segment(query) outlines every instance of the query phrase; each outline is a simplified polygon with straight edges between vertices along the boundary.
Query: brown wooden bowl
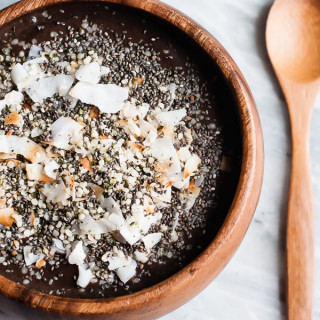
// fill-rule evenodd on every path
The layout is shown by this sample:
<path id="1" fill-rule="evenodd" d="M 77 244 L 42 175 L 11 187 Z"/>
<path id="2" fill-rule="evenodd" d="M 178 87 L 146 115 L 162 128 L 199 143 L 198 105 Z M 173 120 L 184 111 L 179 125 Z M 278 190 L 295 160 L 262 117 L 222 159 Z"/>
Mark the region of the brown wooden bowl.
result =
<path id="1" fill-rule="evenodd" d="M 242 163 L 239 183 L 231 206 L 220 230 L 209 246 L 194 260 L 188 265 L 168 279 L 148 288 L 129 295 L 113 298 L 89 299 L 73 299 L 54 296 L 31 290 L 0 275 L 1 308 L 8 318 L 12 316 L 17 319 L 152 319 L 165 314 L 180 306 L 196 295 L 210 283 L 224 267 L 237 249 L 245 234 L 255 210 L 261 190 L 263 171 L 263 142 L 261 126 L 253 97 L 242 74 L 230 56 L 216 39 L 192 20 L 174 9 L 155 0 L 99 0 L 106 3 L 111 2 L 141 9 L 170 23 L 183 31 L 208 54 L 222 72 L 223 76 L 233 92 L 240 117 L 240 129 L 242 133 Z M 16 18 L 39 8 L 54 4 L 73 1 L 71 0 L 24 0 L 0 12 L 0 27 Z"/>

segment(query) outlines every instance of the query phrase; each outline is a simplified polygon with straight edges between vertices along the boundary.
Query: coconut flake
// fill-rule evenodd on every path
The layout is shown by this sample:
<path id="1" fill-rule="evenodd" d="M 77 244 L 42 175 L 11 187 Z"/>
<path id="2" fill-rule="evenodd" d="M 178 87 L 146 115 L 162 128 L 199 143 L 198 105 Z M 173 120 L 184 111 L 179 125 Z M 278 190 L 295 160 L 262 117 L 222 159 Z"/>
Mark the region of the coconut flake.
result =
<path id="1" fill-rule="evenodd" d="M 17 212 L 12 208 L 3 208 L 1 209 L 0 210 L 0 222 L 3 226 L 4 225 L 8 227 L 11 227 L 15 220 L 13 216 Z"/>
<path id="2" fill-rule="evenodd" d="M 53 179 L 46 175 L 44 171 L 44 167 L 42 164 L 38 164 L 34 163 L 35 164 L 26 164 L 27 179 L 32 180 L 39 181 L 47 183 L 51 181 Z"/>
<path id="3" fill-rule="evenodd" d="M 53 145 L 58 148 L 69 150 L 72 148 L 72 144 L 78 145 L 81 143 L 83 136 L 82 130 L 83 126 L 77 122 L 70 118 L 65 117 L 61 117 L 53 123 L 51 127 L 52 134 L 53 138 Z"/>
<path id="4" fill-rule="evenodd" d="M 84 260 L 86 257 L 86 255 L 83 249 L 83 245 L 82 241 L 75 241 L 73 245 L 73 249 L 69 255 L 68 257 L 68 261 L 70 264 L 74 264 L 79 265 L 83 264 Z"/>
<path id="5" fill-rule="evenodd" d="M 12 68 L 11 73 L 11 78 L 12 80 L 16 85 L 20 91 L 27 85 L 29 78 L 29 74 L 25 68 L 19 63 Z"/>
<path id="6" fill-rule="evenodd" d="M 94 84 L 80 81 L 70 90 L 69 95 L 80 100 L 85 103 L 97 106 L 102 113 L 116 113 L 122 109 L 124 102 L 128 97 L 128 93 L 129 89 L 118 86 L 114 84 Z"/>
<path id="7" fill-rule="evenodd" d="M 32 252 L 33 246 L 25 246 L 23 249 L 25 263 L 27 267 L 28 266 L 31 265 L 37 262 L 38 260 L 43 258 L 44 256 L 43 254 L 39 255 L 37 255 Z"/>
<path id="8" fill-rule="evenodd" d="M 40 57 L 40 52 L 44 49 L 41 47 L 36 45 L 32 45 L 29 52 L 28 57 L 28 59 Z"/>
<path id="9" fill-rule="evenodd" d="M 56 179 L 57 175 L 57 169 L 60 167 L 58 163 L 54 160 L 51 160 L 47 162 L 44 167 L 44 170 L 47 176 L 51 178 Z"/>
<path id="10" fill-rule="evenodd" d="M 33 81 L 29 81 L 25 89 L 26 92 L 34 102 L 40 102 L 45 99 L 49 97 L 53 97 L 55 94 L 59 94 L 61 96 L 65 96 L 70 89 L 74 81 L 74 77 L 70 75 L 66 75 L 60 74 L 62 75 L 58 75 L 37 80 Z"/>
<path id="11" fill-rule="evenodd" d="M 100 69 L 100 75 L 101 77 L 105 75 L 108 75 L 110 73 L 110 69 L 109 67 L 101 66 Z"/>
<path id="12" fill-rule="evenodd" d="M 13 153 L 22 155 L 33 163 L 38 163 L 43 162 L 48 159 L 45 150 L 37 144 L 31 140 L 25 137 L 19 137 L 14 135 L 8 136 L 0 135 L 0 153 Z"/>
<path id="13" fill-rule="evenodd" d="M 135 276 L 136 272 L 137 263 L 136 262 L 133 258 L 131 262 L 128 266 L 126 266 L 122 267 L 116 270 L 116 273 L 117 275 L 124 284 L 128 282 L 129 280 Z"/>
<path id="14" fill-rule="evenodd" d="M 164 126 L 168 125 L 173 127 L 177 125 L 187 114 L 186 109 L 182 109 L 171 111 L 165 112 L 161 112 L 158 114 L 156 116 L 157 119 L 162 126 Z"/>
<path id="15" fill-rule="evenodd" d="M 53 246 L 52 244 L 51 249 L 56 250 L 54 251 L 58 252 L 62 254 L 65 254 L 66 253 L 66 249 L 63 244 L 63 242 L 59 239 L 53 239 Z"/>
<path id="16" fill-rule="evenodd" d="M 150 151 L 152 156 L 156 158 L 160 162 L 156 168 L 159 172 L 172 174 L 173 173 L 181 172 L 181 167 L 179 159 L 176 151 L 171 140 L 168 138 L 158 138 L 151 146 Z"/>
<path id="17" fill-rule="evenodd" d="M 116 201 L 115 201 L 111 196 L 103 200 L 101 204 L 103 208 L 107 210 L 109 213 L 113 213 L 121 217 L 124 217 L 122 216 L 122 212 L 120 208 L 120 207 Z"/>
<path id="18" fill-rule="evenodd" d="M 150 233 L 142 238 L 143 243 L 144 242 L 145 247 L 149 252 L 150 250 L 150 249 L 160 241 L 163 234 L 161 233 Z"/>
<path id="19" fill-rule="evenodd" d="M 127 243 L 132 246 L 134 244 L 139 241 L 141 237 L 141 232 L 140 234 L 139 230 L 133 230 L 134 232 L 130 231 L 128 227 L 127 226 L 123 226 L 119 228 L 119 231 L 113 233 L 113 235 L 116 239 L 117 240 L 123 243 Z"/>
<path id="20" fill-rule="evenodd" d="M 177 152 L 178 156 L 180 160 L 180 161 L 185 162 L 192 156 L 190 152 L 188 147 L 184 147 L 180 148 Z"/>
<path id="21" fill-rule="evenodd" d="M 86 65 L 81 65 L 77 71 L 76 70 L 75 76 L 77 80 L 86 82 L 96 84 L 99 82 L 100 78 L 100 67 L 98 63 L 97 62 L 93 62 Z"/>
<path id="22" fill-rule="evenodd" d="M 197 171 L 198 166 L 201 164 L 201 160 L 198 155 L 194 154 L 187 160 L 187 161 L 185 165 L 184 173 L 184 177 L 186 178 L 193 174 L 196 170 Z"/>
<path id="23" fill-rule="evenodd" d="M 144 252 L 141 252 L 137 250 L 134 253 L 135 259 L 140 262 L 145 263 L 148 261 L 148 254 Z"/>
<path id="24" fill-rule="evenodd" d="M 83 220 L 81 220 L 79 224 L 80 230 L 85 231 L 85 234 L 92 234 L 97 235 L 109 232 L 110 230 L 106 224 L 102 221 L 93 219 L 91 215 L 89 214 L 87 214 Z"/>
<path id="25" fill-rule="evenodd" d="M 129 256 L 125 256 L 122 251 L 120 251 L 121 255 L 120 256 L 118 251 L 118 255 L 114 255 L 112 252 L 108 252 L 101 257 L 103 258 L 101 258 L 103 262 L 109 262 L 108 269 L 111 271 L 115 270 L 122 267 L 128 266 L 132 262 L 132 258 Z"/>
<path id="26" fill-rule="evenodd" d="M 4 99 L 0 101 L 0 111 L 6 106 L 17 106 L 21 104 L 24 98 L 23 94 L 20 92 L 13 90 L 5 95 Z"/>
<path id="27" fill-rule="evenodd" d="M 87 286 L 94 277 L 94 276 L 89 267 L 87 270 L 84 264 L 80 265 L 78 265 L 79 275 L 77 281 L 77 285 L 83 288 L 86 288 Z"/>

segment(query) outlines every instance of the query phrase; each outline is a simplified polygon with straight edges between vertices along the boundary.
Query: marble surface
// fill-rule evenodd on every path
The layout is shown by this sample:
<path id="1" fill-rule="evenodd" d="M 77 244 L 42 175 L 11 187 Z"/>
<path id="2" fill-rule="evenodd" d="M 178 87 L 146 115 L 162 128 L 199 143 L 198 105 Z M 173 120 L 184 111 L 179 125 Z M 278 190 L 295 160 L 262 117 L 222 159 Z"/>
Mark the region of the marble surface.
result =
<path id="1" fill-rule="evenodd" d="M 162 320 L 198 319 L 205 320 L 236 320 L 243 319 L 276 320 L 285 318 L 284 290 L 285 272 L 285 229 L 291 150 L 288 114 L 283 96 L 274 75 L 266 53 L 264 33 L 266 18 L 273 0 L 243 0 L 239 1 L 229 0 L 162 0 L 191 17 L 215 36 L 229 52 L 242 71 L 254 95 L 262 122 L 265 145 L 265 176 L 260 201 L 252 223 L 243 242 L 231 261 L 216 279 L 200 294 L 188 303 L 170 314 L 163 316 Z M 316 244 L 316 267 L 314 319 L 320 319 L 320 232 L 320 188 L 320 98 L 318 98 L 312 119 L 311 134 L 311 156 L 313 180 Z M 11 0 L 1 0 L 0 9 L 17 1 Z"/>

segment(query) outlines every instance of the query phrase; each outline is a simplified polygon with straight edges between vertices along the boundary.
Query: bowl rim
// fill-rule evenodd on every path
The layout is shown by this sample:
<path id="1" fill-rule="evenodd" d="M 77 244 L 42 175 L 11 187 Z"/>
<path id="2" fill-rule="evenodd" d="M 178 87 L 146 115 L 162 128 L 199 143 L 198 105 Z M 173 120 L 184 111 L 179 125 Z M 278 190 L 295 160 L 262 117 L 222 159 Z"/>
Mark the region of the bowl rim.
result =
<path id="1" fill-rule="evenodd" d="M 260 195 L 262 183 L 264 162 L 264 156 L 262 130 L 254 99 L 244 78 L 234 61 L 218 41 L 207 31 L 190 18 L 170 6 L 155 0 L 86 0 L 88 2 L 97 1 L 104 3 L 115 3 L 139 9 L 145 11 L 166 21 L 180 29 L 205 50 L 206 52 L 216 63 L 234 92 L 239 112 L 243 146 L 241 171 L 239 181 L 234 198 L 225 220 L 220 230 L 214 239 L 204 251 L 188 265 L 167 279 L 155 285 L 128 295 L 112 298 L 86 299 L 80 299 L 60 297 L 47 294 L 22 286 L 0 275 L 0 293 L 9 298 L 21 302 L 30 307 L 61 314 L 78 315 L 102 315 L 124 313 L 136 310 L 146 311 L 152 317 L 162 315 L 173 310 L 193 297 L 208 285 L 226 265 L 240 244 L 252 219 Z M 0 28 L 8 22 L 34 10 L 56 4 L 70 2 L 80 2 L 85 0 L 23 0 L 0 11 Z M 162 311 L 158 310 L 161 305 Z"/>

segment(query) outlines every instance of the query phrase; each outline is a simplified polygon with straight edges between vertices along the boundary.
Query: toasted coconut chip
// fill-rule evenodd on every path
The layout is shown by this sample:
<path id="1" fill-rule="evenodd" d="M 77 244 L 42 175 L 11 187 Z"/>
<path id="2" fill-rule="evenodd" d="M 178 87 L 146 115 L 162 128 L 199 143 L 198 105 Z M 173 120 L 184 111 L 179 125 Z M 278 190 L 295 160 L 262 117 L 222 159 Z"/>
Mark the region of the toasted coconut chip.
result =
<path id="1" fill-rule="evenodd" d="M 152 214 L 146 214 L 144 206 L 140 205 L 133 205 L 132 208 L 132 215 L 127 218 L 126 223 L 129 230 L 134 234 L 140 233 L 141 234 L 146 234 L 149 230 L 152 225 L 158 223 L 161 219 L 162 215 L 160 211 L 156 212 Z"/>
<path id="2" fill-rule="evenodd" d="M 98 119 L 99 117 L 99 109 L 97 107 L 93 106 L 91 109 L 89 116 L 91 119 Z"/>
<path id="3" fill-rule="evenodd" d="M 118 123 L 121 128 L 129 135 L 131 135 L 131 132 L 128 127 L 128 121 L 124 120 L 119 120 Z"/>
<path id="4" fill-rule="evenodd" d="M 126 143 L 127 145 L 134 154 L 139 153 L 141 153 L 143 149 L 143 146 L 138 144 L 131 141 L 126 141 Z"/>
<path id="5" fill-rule="evenodd" d="M 103 188 L 98 185 L 91 183 L 89 184 L 88 184 L 92 189 L 93 190 L 96 197 L 99 201 L 103 201 L 104 200 L 103 193 L 105 191 L 104 188 Z"/>
<path id="6" fill-rule="evenodd" d="M 172 127 L 176 126 L 187 114 L 186 109 L 182 109 L 171 111 L 165 112 L 161 112 L 158 114 L 156 116 L 157 119 L 162 126 L 164 126 L 168 125 Z"/>
<path id="7" fill-rule="evenodd" d="M 193 174 L 196 170 L 197 171 L 198 166 L 201 164 L 201 160 L 198 155 L 194 154 L 187 160 L 187 161 L 185 165 L 184 173 L 184 177 L 186 178 Z"/>
<path id="8" fill-rule="evenodd" d="M 30 81 L 25 88 L 26 92 L 34 102 L 40 102 L 45 99 L 49 97 L 53 97 L 55 94 L 59 94 L 61 96 L 65 96 L 70 89 L 74 81 L 74 77 L 70 75 L 64 75 L 63 74 L 49 77 L 34 81 Z"/>
<path id="9" fill-rule="evenodd" d="M 42 164 L 26 164 L 26 166 L 27 178 L 31 180 L 40 181 L 45 183 L 49 183 L 52 179 L 53 178 L 49 177 L 45 174 L 44 167 Z"/>
<path id="10" fill-rule="evenodd" d="M 188 147 L 184 147 L 180 148 L 177 152 L 178 156 L 180 160 L 180 161 L 185 162 L 192 156 L 190 152 Z"/>
<path id="11" fill-rule="evenodd" d="M 199 187 L 195 186 L 195 182 L 193 178 L 190 183 L 189 188 L 185 193 L 186 208 L 187 210 L 191 209 L 200 193 L 200 189 L 201 190 Z"/>
<path id="12" fill-rule="evenodd" d="M 151 146 L 150 151 L 152 156 L 156 158 L 160 163 L 160 166 L 158 166 L 158 171 L 165 173 L 171 174 L 181 172 L 181 167 L 179 159 L 176 151 L 171 140 L 168 138 L 158 138 Z"/>
<path id="13" fill-rule="evenodd" d="M 140 136 L 143 138 L 147 138 L 152 132 L 153 134 L 153 136 L 157 137 L 157 131 L 154 127 L 153 125 L 152 125 L 148 122 L 144 120 L 139 120 L 138 124 L 140 131 Z"/>
<path id="14" fill-rule="evenodd" d="M 165 126 L 158 131 L 158 136 L 161 137 L 168 138 L 172 140 L 174 140 L 175 133 L 174 132 L 171 126 L 167 125 Z"/>
<path id="15" fill-rule="evenodd" d="M 123 252 L 120 250 L 119 250 L 116 255 L 112 252 L 107 252 L 102 256 L 101 260 L 104 262 L 109 262 L 108 268 L 110 271 L 115 270 L 122 267 L 127 266 L 131 263 L 132 259 L 130 256 L 125 256 Z"/>
<path id="16" fill-rule="evenodd" d="M 11 227 L 15 220 L 15 219 L 11 216 L 17 212 L 12 208 L 2 208 L 4 209 L 0 209 L 0 222 L 1 224 L 6 226 Z"/>
<path id="17" fill-rule="evenodd" d="M 39 259 L 43 259 L 44 255 L 42 254 L 39 255 L 32 252 L 33 246 L 25 246 L 23 249 L 25 263 L 27 267 L 28 266 L 31 265 L 37 262 Z"/>
<path id="18" fill-rule="evenodd" d="M 27 159 L 33 163 L 37 163 L 45 161 L 47 157 L 46 153 L 43 148 L 28 138 L 15 136 L 16 135 L 11 135 L 10 137 L 1 135 L 0 138 L 0 152 L 7 153 L 14 153 L 23 155 Z"/>
<path id="19" fill-rule="evenodd" d="M 127 102 L 126 102 L 122 110 L 123 116 L 128 119 L 136 119 L 140 114 L 137 108 L 133 103 Z"/>
<path id="20" fill-rule="evenodd" d="M 114 84 L 93 84 L 85 82 L 78 82 L 70 91 L 69 93 L 72 97 L 80 99 L 84 103 L 85 103 L 97 106 L 102 113 L 117 113 L 123 106 L 124 102 L 128 97 L 128 88 L 123 88 L 118 86 Z"/>
<path id="21" fill-rule="evenodd" d="M 6 207 L 6 200 L 4 199 L 0 199 L 0 209 L 5 209 Z"/>
<path id="22" fill-rule="evenodd" d="M 90 172 L 93 172 L 93 170 L 92 166 L 90 162 L 87 158 L 83 158 L 81 159 L 80 160 L 80 161 L 83 167 L 84 168 Z"/>
<path id="23" fill-rule="evenodd" d="M 133 136 L 140 136 L 141 134 L 141 132 L 139 128 L 134 122 L 132 119 L 128 119 L 127 124 L 129 129 Z"/>
<path id="24" fill-rule="evenodd" d="M 163 234 L 161 233 L 150 233 L 142 238 L 143 243 L 144 242 L 145 247 L 149 252 L 150 250 L 150 249 L 160 241 Z"/>
<path id="25" fill-rule="evenodd" d="M 12 132 L 11 128 L 6 134 L 6 136 L 11 136 L 13 132 Z"/>
<path id="26" fill-rule="evenodd" d="M 51 127 L 52 134 L 53 138 L 53 145 L 58 148 L 66 150 L 70 150 L 72 148 L 72 144 L 78 145 L 82 142 L 83 136 L 83 131 L 82 133 L 83 126 L 77 122 L 70 118 L 65 117 L 61 117 L 53 123 Z"/>
<path id="27" fill-rule="evenodd" d="M 66 171 L 61 174 L 62 179 L 58 182 L 54 180 L 54 183 L 49 183 L 45 185 L 42 191 L 43 194 L 47 197 L 47 201 L 50 201 L 54 203 L 62 203 L 69 198 L 73 196 L 73 199 L 75 194 L 74 181 L 69 172 Z"/>
<path id="28" fill-rule="evenodd" d="M 77 80 L 86 82 L 94 84 L 96 84 L 99 82 L 100 78 L 100 66 L 97 62 L 93 62 L 86 65 L 81 65 L 77 71 L 76 70 L 75 76 Z"/>
<path id="29" fill-rule="evenodd" d="M 146 263 L 148 260 L 148 254 L 144 252 L 141 252 L 137 250 L 134 253 L 135 259 L 140 262 L 142 263 Z"/>
<path id="30" fill-rule="evenodd" d="M 57 169 L 60 167 L 58 163 L 54 160 L 49 160 L 51 161 L 47 161 L 44 167 L 45 174 L 49 177 L 53 179 L 56 179 L 57 175 Z"/>
<path id="31" fill-rule="evenodd" d="M 9 164 L 10 163 L 14 165 L 12 166 L 19 166 L 21 165 L 21 161 L 14 159 L 9 158 L 4 161 Z"/>
<path id="32" fill-rule="evenodd" d="M 139 117 L 142 121 L 145 118 L 149 110 L 150 106 L 150 105 L 146 103 L 142 103 L 142 104 L 137 107 L 137 108 L 139 112 Z"/>
<path id="33" fill-rule="evenodd" d="M 17 155 L 14 153 L 0 153 L 0 160 L 13 159 L 15 159 Z"/>
<path id="34" fill-rule="evenodd" d="M 42 47 L 36 45 L 32 45 L 29 51 L 28 58 L 28 59 L 40 57 L 40 54 L 43 49 Z"/>
<path id="35" fill-rule="evenodd" d="M 77 281 L 77 285 L 83 288 L 86 288 L 87 286 L 94 277 L 94 276 L 90 268 L 86 269 L 85 264 L 84 266 L 83 264 L 78 266 L 79 274 Z"/>
<path id="36" fill-rule="evenodd" d="M 73 244 L 73 248 L 71 252 L 68 257 L 68 262 L 71 264 L 81 265 L 83 264 L 86 257 L 86 255 L 83 249 L 83 245 L 82 241 L 75 241 Z"/>
<path id="37" fill-rule="evenodd" d="M 46 261 L 45 260 L 41 258 L 42 259 L 38 259 L 36 263 L 36 267 L 39 269 L 40 269 L 46 265 Z"/>
<path id="38" fill-rule="evenodd" d="M 66 248 L 64 246 L 63 242 L 59 239 L 53 239 L 53 246 L 52 244 L 51 249 L 53 249 L 55 251 L 59 253 L 64 254 L 66 253 Z"/>
<path id="39" fill-rule="evenodd" d="M 149 196 L 145 195 L 144 196 L 144 200 L 143 204 L 146 212 L 149 213 L 154 213 L 155 209 L 155 206 L 152 200 Z"/>
<path id="40" fill-rule="evenodd" d="M 116 273 L 117 275 L 124 284 L 128 282 L 129 280 L 135 276 L 136 272 L 137 263 L 136 262 L 133 258 L 131 262 L 128 266 L 126 266 L 122 267 L 116 270 Z"/>

